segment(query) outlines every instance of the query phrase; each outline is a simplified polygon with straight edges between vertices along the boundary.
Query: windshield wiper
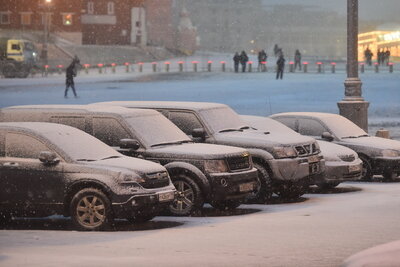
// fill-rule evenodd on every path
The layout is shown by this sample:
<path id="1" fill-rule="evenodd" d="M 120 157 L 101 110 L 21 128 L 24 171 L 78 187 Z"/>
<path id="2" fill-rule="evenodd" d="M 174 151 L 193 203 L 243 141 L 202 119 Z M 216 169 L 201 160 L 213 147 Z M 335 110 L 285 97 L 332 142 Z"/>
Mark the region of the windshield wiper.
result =
<path id="1" fill-rule="evenodd" d="M 75 161 L 79 161 L 92 162 L 97 160 L 91 159 L 78 159 Z"/>
<path id="2" fill-rule="evenodd" d="M 244 126 L 239 128 L 241 130 L 250 129 L 250 127 L 248 126 Z"/>
<path id="3" fill-rule="evenodd" d="M 345 137 L 342 137 L 342 139 L 351 139 L 358 138 L 358 136 L 349 136 Z"/>
<path id="4" fill-rule="evenodd" d="M 182 144 L 183 142 L 187 142 L 185 141 L 177 141 L 173 142 L 168 142 L 162 143 L 151 145 L 151 147 L 154 147 L 168 145 L 173 145 Z"/>
<path id="5" fill-rule="evenodd" d="M 114 155 L 116 156 L 111 156 L 100 159 L 100 160 L 104 160 L 116 158 L 120 158 L 122 156 L 118 156 Z"/>
<path id="6" fill-rule="evenodd" d="M 369 135 L 368 134 L 364 134 L 364 135 L 357 136 L 360 137 L 369 137 Z"/>
<path id="7" fill-rule="evenodd" d="M 242 129 L 238 129 L 232 128 L 230 129 L 224 129 L 219 131 L 219 133 L 227 132 L 238 131 L 244 131 Z"/>

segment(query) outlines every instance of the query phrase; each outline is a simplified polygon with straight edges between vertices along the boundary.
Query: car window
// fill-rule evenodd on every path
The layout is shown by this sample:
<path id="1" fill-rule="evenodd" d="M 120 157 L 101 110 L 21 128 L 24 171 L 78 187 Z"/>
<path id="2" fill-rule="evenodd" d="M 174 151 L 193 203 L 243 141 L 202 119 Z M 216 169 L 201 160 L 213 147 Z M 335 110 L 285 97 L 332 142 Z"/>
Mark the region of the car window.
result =
<path id="1" fill-rule="evenodd" d="M 196 116 L 196 115 L 190 112 L 186 112 L 170 111 L 169 114 L 169 119 L 176 125 L 185 133 L 188 135 L 192 135 L 193 129 L 200 128 L 204 128 Z"/>
<path id="2" fill-rule="evenodd" d="M 323 132 L 327 132 L 326 128 L 318 121 L 317 120 L 302 118 L 300 118 L 299 121 L 299 133 L 303 135 L 319 137 L 321 137 L 321 136 Z"/>
<path id="3" fill-rule="evenodd" d="M 285 125 L 293 130 L 298 132 L 298 128 L 296 126 L 296 118 L 292 118 L 278 117 L 279 118 L 274 118 L 274 120 L 276 120 Z"/>
<path id="4" fill-rule="evenodd" d="M 120 146 L 120 139 L 128 139 L 132 138 L 128 131 L 125 129 L 119 121 L 113 118 L 98 118 L 94 117 L 93 120 L 93 136 L 94 136 L 105 143 L 111 146 Z"/>
<path id="5" fill-rule="evenodd" d="M 51 122 L 67 125 L 85 131 L 86 127 L 85 117 L 73 116 L 69 116 L 67 117 L 53 117 L 51 118 Z"/>
<path id="6" fill-rule="evenodd" d="M 29 158 L 38 159 L 40 152 L 45 151 L 52 151 L 47 146 L 37 139 L 30 136 L 24 134 L 12 133 L 8 133 L 6 136 L 5 149 L 6 157 Z"/>

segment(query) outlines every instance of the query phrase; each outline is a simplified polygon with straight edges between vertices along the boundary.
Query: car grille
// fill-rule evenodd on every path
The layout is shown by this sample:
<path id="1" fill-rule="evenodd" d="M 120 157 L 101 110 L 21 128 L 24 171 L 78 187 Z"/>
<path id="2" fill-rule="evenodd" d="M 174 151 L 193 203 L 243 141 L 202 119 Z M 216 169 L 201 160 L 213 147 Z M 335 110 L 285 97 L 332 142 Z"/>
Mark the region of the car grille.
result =
<path id="1" fill-rule="evenodd" d="M 348 179 L 356 178 L 360 177 L 361 173 L 361 171 L 357 172 L 350 173 L 344 174 L 343 173 L 343 178 Z"/>
<path id="2" fill-rule="evenodd" d="M 230 170 L 233 171 L 241 170 L 245 169 L 249 169 L 251 166 L 251 162 L 250 155 L 245 155 L 243 156 L 237 157 L 233 157 L 227 158 L 227 162 Z"/>
<path id="3" fill-rule="evenodd" d="M 317 154 L 320 152 L 319 150 L 314 143 L 312 144 L 307 144 L 303 145 L 295 146 L 295 149 L 298 154 L 298 156 L 302 157 Z"/>
<path id="4" fill-rule="evenodd" d="M 150 173 L 146 174 L 146 181 L 142 183 L 139 184 L 142 186 L 148 189 L 155 188 L 159 188 L 164 187 L 169 185 L 170 179 L 169 181 L 169 176 L 167 172 L 158 172 L 154 173 Z"/>
<path id="5" fill-rule="evenodd" d="M 355 155 L 340 155 L 339 157 L 342 161 L 349 162 L 353 162 L 355 159 Z"/>

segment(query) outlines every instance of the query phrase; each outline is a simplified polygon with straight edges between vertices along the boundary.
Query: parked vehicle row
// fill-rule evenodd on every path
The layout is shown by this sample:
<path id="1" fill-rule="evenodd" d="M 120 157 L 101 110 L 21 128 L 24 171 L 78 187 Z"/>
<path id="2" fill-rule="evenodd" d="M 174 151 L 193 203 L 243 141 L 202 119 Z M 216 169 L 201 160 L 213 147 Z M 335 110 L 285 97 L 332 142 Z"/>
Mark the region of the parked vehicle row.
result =
<path id="1" fill-rule="evenodd" d="M 334 125 L 330 128 L 324 124 L 320 137 L 328 141 L 315 140 L 315 124 L 302 124 L 302 120 L 291 114 L 278 114 L 273 117 L 285 122 L 286 126 L 273 119 L 254 116 L 240 116 L 226 105 L 213 103 L 177 102 L 118 101 L 81 105 L 40 105 L 8 107 L 0 110 L 0 212 L 4 219 L 14 216 L 45 216 L 56 214 L 70 216 L 77 228 L 84 230 L 98 230 L 107 228 L 115 218 L 123 218 L 133 223 L 150 220 L 164 209 L 176 216 L 186 216 L 200 210 L 206 202 L 218 209 L 233 209 L 249 199 L 266 203 L 274 193 L 283 198 L 296 198 L 305 193 L 309 186 L 315 184 L 322 188 L 332 188 L 345 181 L 357 180 L 373 173 L 399 173 L 400 142 L 375 138 L 360 145 L 351 145 L 341 140 L 346 138 L 347 131 L 357 131 L 356 126 L 346 121 L 346 130 Z M 337 115 L 317 114 L 325 119 L 337 116 L 336 120 L 345 119 Z M 365 133 L 357 132 L 351 139 L 366 138 Z M 375 149 L 367 149 L 368 145 Z"/>

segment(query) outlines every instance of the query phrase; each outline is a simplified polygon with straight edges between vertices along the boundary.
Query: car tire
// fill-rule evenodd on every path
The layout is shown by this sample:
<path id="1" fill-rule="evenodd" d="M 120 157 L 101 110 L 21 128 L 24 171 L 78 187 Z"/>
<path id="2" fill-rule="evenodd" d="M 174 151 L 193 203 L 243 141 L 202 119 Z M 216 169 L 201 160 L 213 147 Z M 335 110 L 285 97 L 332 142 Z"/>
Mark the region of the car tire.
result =
<path id="1" fill-rule="evenodd" d="M 339 185 L 341 183 L 339 182 L 327 182 L 323 183 L 317 184 L 317 187 L 322 190 L 327 190 L 332 189 Z"/>
<path id="2" fill-rule="evenodd" d="M 257 170 L 257 177 L 259 186 L 258 187 L 257 191 L 249 195 L 248 199 L 250 202 L 257 201 L 255 202 L 265 203 L 272 198 L 272 180 L 270 175 L 268 171 L 262 165 L 258 163 L 254 163 L 253 165 Z"/>
<path id="3" fill-rule="evenodd" d="M 11 214 L 7 212 L 0 212 L 0 225 L 6 225 L 11 222 L 12 218 Z"/>
<path id="4" fill-rule="evenodd" d="M 127 219 L 130 223 L 134 224 L 135 223 L 144 223 L 149 221 L 153 219 L 156 215 L 155 213 L 138 213 L 131 217 L 128 217 Z"/>
<path id="5" fill-rule="evenodd" d="M 113 220 L 113 216 L 111 207 L 111 203 L 107 196 L 100 190 L 95 188 L 86 188 L 81 190 L 75 194 L 71 201 L 70 210 L 71 217 L 73 222 L 77 229 L 87 231 L 92 231 L 105 230 L 112 224 Z"/>
<path id="6" fill-rule="evenodd" d="M 222 201 L 216 201 L 211 203 L 212 206 L 216 209 L 224 211 L 231 210 L 233 210 L 239 207 L 242 203 L 241 201 L 235 200 L 226 200 Z"/>
<path id="7" fill-rule="evenodd" d="M 366 156 L 360 155 L 359 156 L 363 163 L 362 170 L 362 175 L 361 180 L 364 181 L 371 181 L 371 180 L 373 176 L 372 172 L 372 168 L 371 164 L 369 160 Z"/>
<path id="8" fill-rule="evenodd" d="M 187 216 L 195 212 L 196 210 L 201 209 L 204 203 L 204 198 L 201 190 L 198 184 L 190 177 L 181 173 L 179 173 L 174 176 L 171 176 L 171 179 L 177 191 L 178 195 L 173 202 L 169 207 L 170 213 L 175 216 Z"/>
<path id="9" fill-rule="evenodd" d="M 395 173 L 392 171 L 384 171 L 382 175 L 383 175 L 384 181 L 392 181 L 397 178 L 397 173 Z"/>
<path id="10" fill-rule="evenodd" d="M 293 184 L 291 185 L 284 185 L 278 186 L 278 188 L 275 192 L 281 199 L 288 200 L 298 199 L 301 196 L 307 192 L 308 186 L 304 185 L 299 185 Z"/>

